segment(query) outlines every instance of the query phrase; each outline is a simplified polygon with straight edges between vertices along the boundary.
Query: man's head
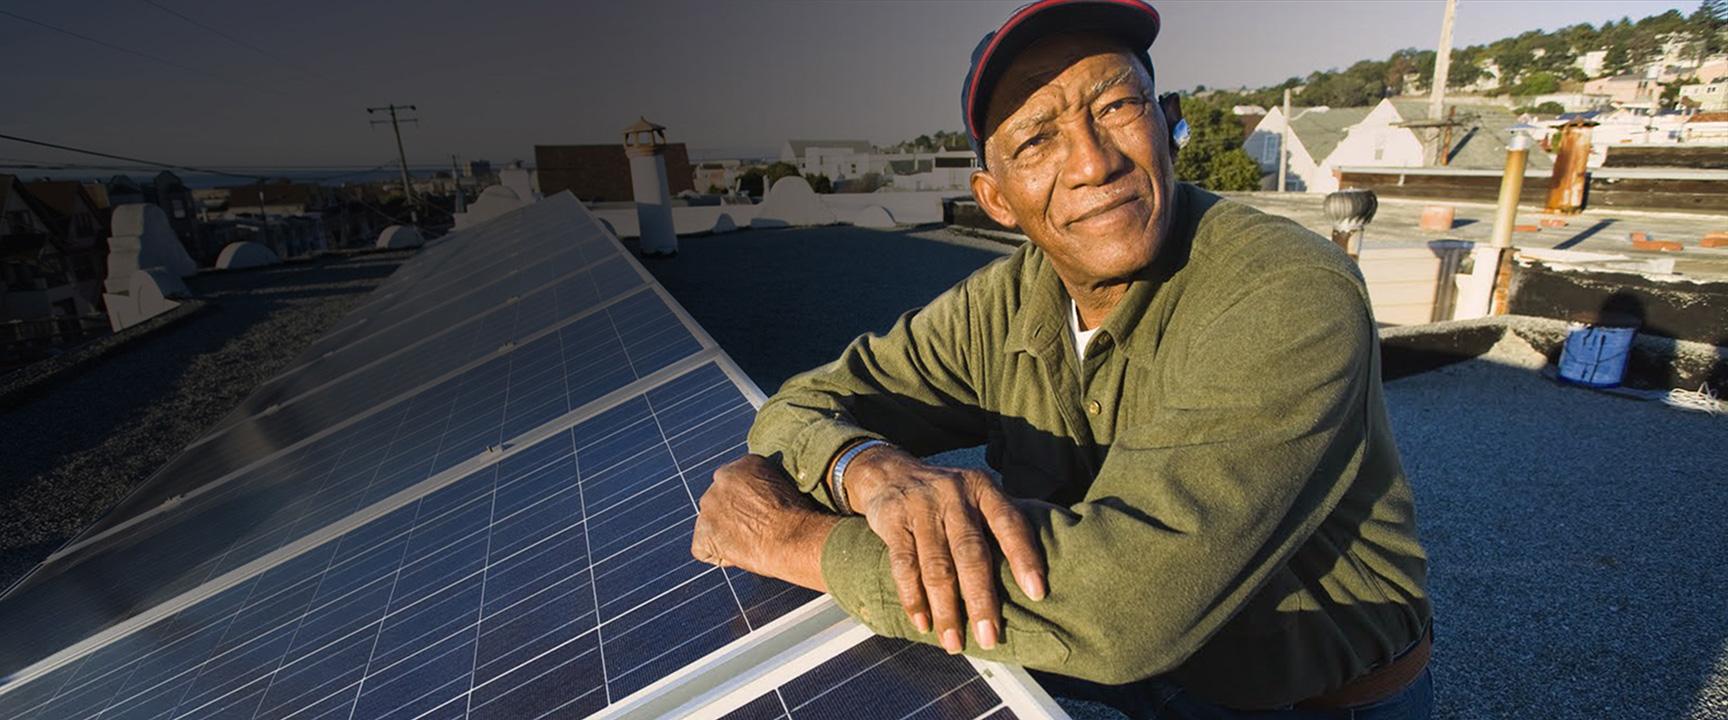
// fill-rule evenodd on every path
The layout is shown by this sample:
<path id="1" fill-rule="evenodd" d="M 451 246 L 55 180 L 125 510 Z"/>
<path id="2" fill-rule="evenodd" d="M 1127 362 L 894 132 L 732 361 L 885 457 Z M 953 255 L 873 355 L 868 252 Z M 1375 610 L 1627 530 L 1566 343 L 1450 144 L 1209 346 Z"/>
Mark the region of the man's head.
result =
<path id="1" fill-rule="evenodd" d="M 1173 158 L 1166 112 L 1179 112 L 1172 99 L 1166 109 L 1155 100 L 1151 71 L 1135 38 L 1117 32 L 1064 29 L 1058 24 L 1036 38 L 1018 38 L 1022 44 L 1010 55 L 993 57 L 989 84 L 975 87 L 969 77 L 967 102 L 968 126 L 980 148 L 984 167 L 972 176 L 972 190 L 981 207 L 998 223 L 1019 229 L 1048 254 L 1058 273 L 1072 286 L 1099 286 L 1122 282 L 1151 263 L 1170 224 L 1174 203 Z M 1152 34 L 1156 34 L 1156 15 L 1152 13 Z"/>

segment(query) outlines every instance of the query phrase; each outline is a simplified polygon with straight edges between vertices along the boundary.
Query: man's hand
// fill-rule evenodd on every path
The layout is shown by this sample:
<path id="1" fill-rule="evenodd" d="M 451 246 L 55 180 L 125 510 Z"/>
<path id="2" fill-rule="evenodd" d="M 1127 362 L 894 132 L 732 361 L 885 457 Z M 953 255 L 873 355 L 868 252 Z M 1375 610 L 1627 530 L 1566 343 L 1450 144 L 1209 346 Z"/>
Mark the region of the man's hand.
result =
<path id="1" fill-rule="evenodd" d="M 840 518 L 828 513 L 798 491 L 796 486 L 778 465 L 759 455 L 746 455 L 717 469 L 712 484 L 701 499 L 690 551 L 697 560 L 722 567 L 735 566 L 759 575 L 775 578 L 822 592 L 827 590 L 821 571 L 821 552 L 827 536 Z"/>
<path id="2" fill-rule="evenodd" d="M 996 565 L 986 530 L 995 537 L 1023 593 L 1037 601 L 1046 595 L 1044 559 L 1031 526 L 1014 502 L 982 471 L 929 465 L 900 449 L 884 445 L 865 450 L 848 465 L 845 491 L 853 509 L 866 517 L 871 528 L 886 544 L 901 603 L 919 632 L 929 632 L 933 626 L 943 647 L 951 653 L 960 653 L 968 620 L 979 646 L 989 650 L 1000 640 L 1001 624 L 1000 604 L 996 594 Z"/>

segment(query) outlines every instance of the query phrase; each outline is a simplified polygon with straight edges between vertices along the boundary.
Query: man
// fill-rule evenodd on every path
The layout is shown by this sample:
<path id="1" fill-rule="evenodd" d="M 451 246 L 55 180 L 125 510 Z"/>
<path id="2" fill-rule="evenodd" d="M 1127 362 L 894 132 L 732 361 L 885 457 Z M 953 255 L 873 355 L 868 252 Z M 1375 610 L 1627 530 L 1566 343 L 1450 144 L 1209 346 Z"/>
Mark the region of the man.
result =
<path id="1" fill-rule="evenodd" d="M 1161 26 L 1156 12 L 1137 0 L 1044 0 L 1022 8 L 978 46 L 963 94 L 963 111 L 982 164 L 971 185 L 982 210 L 1031 241 L 900 320 L 885 335 L 859 337 L 835 362 L 794 378 L 764 405 L 750 434 L 751 454 L 724 467 L 703 499 L 693 542 L 694 556 L 825 591 L 876 632 L 1033 668 L 1055 693 L 1108 702 L 1135 717 L 1232 717 L 1237 711 L 1273 711 L 1256 717 L 1426 717 L 1432 698 L 1427 666 L 1430 611 L 1412 501 L 1384 411 L 1376 333 L 1360 273 L 1337 247 L 1293 223 L 1175 182 L 1169 118 L 1180 111 L 1174 96 L 1157 103 L 1147 51 Z M 925 464 L 923 455 L 982 443 L 1000 476 Z"/>

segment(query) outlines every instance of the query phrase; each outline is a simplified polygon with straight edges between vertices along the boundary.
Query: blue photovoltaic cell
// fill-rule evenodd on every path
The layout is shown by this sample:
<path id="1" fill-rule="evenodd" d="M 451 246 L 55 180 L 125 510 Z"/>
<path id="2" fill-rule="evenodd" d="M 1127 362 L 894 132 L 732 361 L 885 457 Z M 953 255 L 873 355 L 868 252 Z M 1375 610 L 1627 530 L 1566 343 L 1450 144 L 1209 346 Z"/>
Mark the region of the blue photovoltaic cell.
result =
<path id="1" fill-rule="evenodd" d="M 726 720 L 877 720 L 938 719 L 946 720 L 1009 719 L 1015 717 L 992 688 L 963 657 L 947 655 L 936 647 L 872 637 L 725 716 Z"/>
<path id="2" fill-rule="evenodd" d="M 641 292 L 442 383 L 366 421 L 276 459 L 104 543 L 49 564 L 0 601 L 0 673 L 13 671 L 434 475 L 524 432 L 701 350 L 698 343 L 655 292 Z"/>
<path id="3" fill-rule="evenodd" d="M 610 409 L 166 619 L 0 697 L 0 716 L 26 718 L 285 718 L 535 717 L 553 710 L 578 717 L 600 709 L 815 597 L 810 591 L 694 562 L 688 550 L 695 503 L 716 466 L 740 453 L 753 410 L 730 379 L 711 364 Z"/>
<path id="4" fill-rule="evenodd" d="M 301 397 L 270 414 L 248 419 L 176 457 L 86 534 L 102 529 L 156 507 L 169 498 L 192 491 L 252 463 L 411 392 L 417 386 L 483 358 L 508 343 L 522 342 L 561 323 L 595 322 L 594 317 L 572 320 L 575 315 L 609 303 L 644 302 L 619 296 L 630 291 L 651 295 L 622 257 L 600 263 L 592 271 L 578 273 L 476 322 L 431 338 L 328 387 Z M 653 322 L 671 322 L 669 312 Z"/>

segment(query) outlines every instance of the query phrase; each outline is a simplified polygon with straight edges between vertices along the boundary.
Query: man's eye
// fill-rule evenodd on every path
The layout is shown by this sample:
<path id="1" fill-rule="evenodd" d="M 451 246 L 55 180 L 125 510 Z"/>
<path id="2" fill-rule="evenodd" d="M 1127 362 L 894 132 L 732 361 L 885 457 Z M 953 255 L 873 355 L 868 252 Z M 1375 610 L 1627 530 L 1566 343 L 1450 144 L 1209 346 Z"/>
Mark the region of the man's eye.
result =
<path id="1" fill-rule="evenodd" d="M 1016 150 L 1017 155 L 1043 144 L 1049 137 L 1044 134 L 1039 134 L 1029 138 L 1020 144 Z"/>
<path id="2" fill-rule="evenodd" d="M 1131 105 L 1136 107 L 1132 109 L 1137 109 L 1142 102 L 1140 98 L 1132 97 L 1126 97 L 1110 103 L 1104 107 L 1100 114 L 1107 115 L 1115 111 Z"/>

